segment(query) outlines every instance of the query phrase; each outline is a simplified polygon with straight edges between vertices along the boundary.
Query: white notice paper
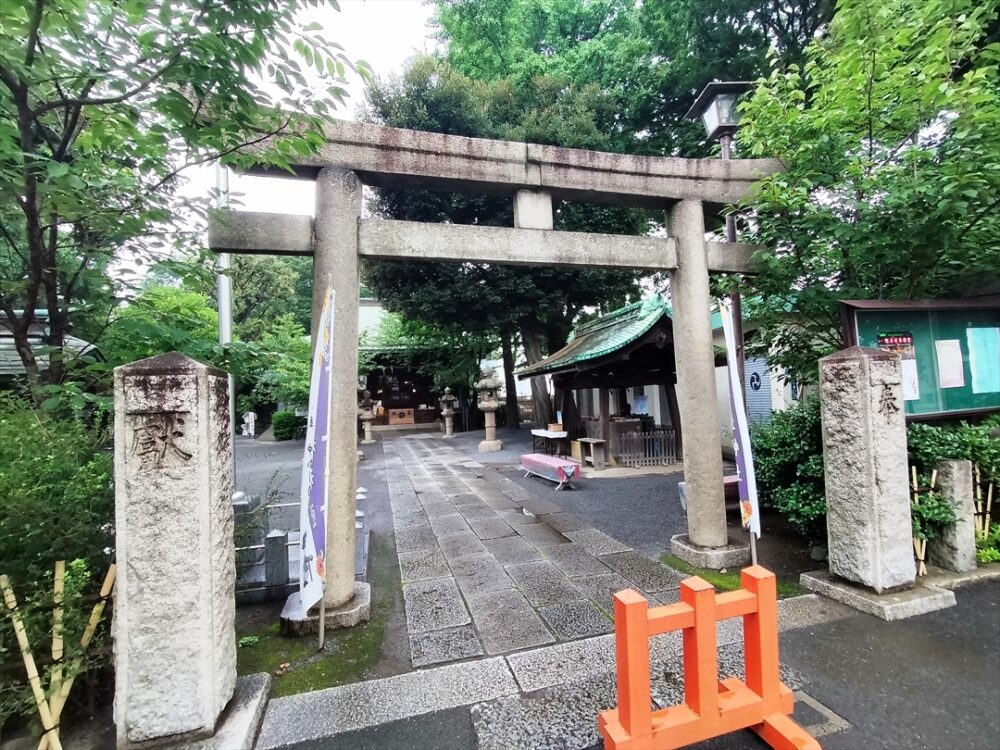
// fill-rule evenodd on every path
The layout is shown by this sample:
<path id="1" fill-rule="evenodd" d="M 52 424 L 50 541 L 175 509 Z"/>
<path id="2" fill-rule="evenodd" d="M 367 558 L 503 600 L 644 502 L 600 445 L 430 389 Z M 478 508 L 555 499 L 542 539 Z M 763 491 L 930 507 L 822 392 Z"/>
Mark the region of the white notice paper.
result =
<path id="1" fill-rule="evenodd" d="M 964 387 L 965 383 L 963 363 L 960 339 L 936 340 L 935 344 L 939 385 L 941 389 Z"/>

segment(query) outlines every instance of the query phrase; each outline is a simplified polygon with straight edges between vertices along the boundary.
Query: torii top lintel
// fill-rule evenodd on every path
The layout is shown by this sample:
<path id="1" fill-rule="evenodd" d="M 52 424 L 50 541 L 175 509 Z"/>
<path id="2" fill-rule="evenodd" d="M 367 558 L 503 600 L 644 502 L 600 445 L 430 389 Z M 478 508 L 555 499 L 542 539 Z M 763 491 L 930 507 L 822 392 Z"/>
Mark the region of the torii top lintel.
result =
<path id="1" fill-rule="evenodd" d="M 330 121 L 325 127 L 326 143 L 316 153 L 297 159 L 292 166 L 297 175 L 313 178 L 321 168 L 330 166 L 353 170 L 365 184 L 388 188 L 425 189 L 509 196 L 526 189 L 548 191 L 553 198 L 582 202 L 662 208 L 676 200 L 693 199 L 715 205 L 735 203 L 747 196 L 754 182 L 782 168 L 776 160 L 721 160 L 627 155 L 517 142 L 482 139 L 343 121 Z M 253 148 L 260 151 L 268 147 L 266 140 Z M 268 168 L 260 167 L 251 171 L 266 174 Z"/>

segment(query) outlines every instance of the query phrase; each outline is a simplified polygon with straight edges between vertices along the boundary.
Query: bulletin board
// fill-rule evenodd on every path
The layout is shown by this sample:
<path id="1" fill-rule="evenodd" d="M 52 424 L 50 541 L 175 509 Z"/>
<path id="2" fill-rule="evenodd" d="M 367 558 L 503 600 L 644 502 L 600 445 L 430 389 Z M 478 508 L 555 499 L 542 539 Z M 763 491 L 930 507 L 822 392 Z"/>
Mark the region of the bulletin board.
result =
<path id="1" fill-rule="evenodd" d="M 901 358 L 905 411 L 908 417 L 952 415 L 1000 410 L 1000 304 L 936 300 L 937 301 L 882 302 L 844 301 L 845 339 L 848 344 L 897 352 Z"/>

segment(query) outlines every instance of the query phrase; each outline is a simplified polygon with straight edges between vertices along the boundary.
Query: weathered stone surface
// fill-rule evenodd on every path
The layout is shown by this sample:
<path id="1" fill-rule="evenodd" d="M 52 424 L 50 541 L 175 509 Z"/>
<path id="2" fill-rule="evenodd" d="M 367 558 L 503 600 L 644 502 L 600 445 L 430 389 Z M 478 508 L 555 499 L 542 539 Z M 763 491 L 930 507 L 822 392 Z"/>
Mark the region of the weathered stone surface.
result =
<path id="1" fill-rule="evenodd" d="M 438 516 L 430 519 L 430 525 L 438 537 L 470 531 L 469 525 L 463 517 L 458 513 L 454 513 L 450 515 Z"/>
<path id="2" fill-rule="evenodd" d="M 488 592 L 469 597 L 468 602 L 472 616 L 488 654 L 498 654 L 553 642 L 554 638 L 523 595 L 515 590 Z"/>
<path id="3" fill-rule="evenodd" d="M 613 635 L 605 635 L 578 641 L 554 645 L 508 656 L 507 661 L 523 693 L 530 693 L 546 687 L 565 683 L 569 674 L 581 678 L 592 675 L 611 673 L 615 670 L 615 644 Z"/>
<path id="4" fill-rule="evenodd" d="M 920 584 L 906 590 L 880 594 L 868 589 L 835 578 L 827 571 L 817 571 L 810 573 L 803 573 L 800 577 L 800 583 L 803 587 L 858 610 L 887 621 L 903 619 L 950 607 L 956 604 L 955 596 L 952 591 L 925 584 Z"/>
<path id="5" fill-rule="evenodd" d="M 573 585 L 568 578 L 548 560 L 539 561 L 507 566 L 506 570 L 517 586 L 533 605 L 540 606 L 583 599 L 583 593 Z"/>
<path id="6" fill-rule="evenodd" d="M 115 709 L 119 746 L 177 734 L 211 735 L 218 717 L 233 694 L 236 677 L 235 628 L 235 552 L 233 542 L 233 464 L 229 425 L 228 375 L 174 352 L 115 369 L 115 461 L 117 582 L 114 590 L 115 615 L 112 621 L 116 680 Z"/>
<path id="7" fill-rule="evenodd" d="M 620 591 L 637 588 L 634 584 L 615 573 L 609 571 L 603 574 L 578 576 L 571 577 L 571 581 L 591 600 L 607 612 L 613 613 L 613 595 Z"/>
<path id="8" fill-rule="evenodd" d="M 467 505 L 458 507 L 459 512 L 469 521 L 476 519 L 498 519 L 498 513 L 484 504 L 477 505 Z"/>
<path id="9" fill-rule="evenodd" d="M 551 194 L 545 191 L 519 190 L 514 195 L 514 223 L 516 228 L 523 229 L 530 229 L 553 230 L 553 210 Z"/>
<path id="10" fill-rule="evenodd" d="M 975 508 L 972 463 L 967 460 L 950 460 L 937 463 L 939 489 L 942 495 L 952 506 L 959 521 L 944 531 L 940 537 L 929 542 L 928 547 L 929 562 L 940 567 L 959 573 L 974 570 L 977 566 L 975 538 Z"/>
<path id="11" fill-rule="evenodd" d="M 589 601 L 579 601 L 559 604 L 548 607 L 542 607 L 537 611 L 560 640 L 570 640 L 612 632 L 614 628 L 613 622 Z"/>
<path id="12" fill-rule="evenodd" d="M 597 558 L 574 543 L 564 544 L 540 545 L 539 548 L 546 557 L 567 576 L 590 575 L 600 574 L 609 572 L 606 566 Z"/>
<path id="13" fill-rule="evenodd" d="M 730 534 L 728 544 L 718 547 L 706 547 L 692 544 L 687 533 L 671 536 L 671 553 L 693 566 L 699 568 L 718 570 L 741 567 L 750 563 L 751 559 L 751 552 L 749 542 L 745 537 L 741 538 Z"/>
<path id="14" fill-rule="evenodd" d="M 556 531 L 564 534 L 567 532 L 590 528 L 586 523 L 571 513 L 567 512 L 555 512 L 538 516 L 539 520 L 549 526 Z"/>
<path id="15" fill-rule="evenodd" d="M 420 667 L 443 662 L 455 661 L 482 655 L 484 650 L 472 626 L 461 626 L 461 627 L 439 630 L 410 636 L 410 648 L 413 667 Z"/>
<path id="16" fill-rule="evenodd" d="M 356 581 L 352 598 L 340 606 L 326 608 L 324 615 L 324 626 L 326 630 L 332 630 L 348 628 L 369 620 L 371 611 L 371 586 L 368 582 Z M 299 592 L 295 591 L 288 598 L 282 610 L 279 621 L 281 635 L 287 637 L 298 637 L 318 633 L 319 629 L 319 616 L 318 607 L 314 607 L 307 613 L 303 613 Z"/>
<path id="17" fill-rule="evenodd" d="M 439 537 L 438 542 L 446 558 L 450 561 L 460 557 L 481 554 L 487 551 L 483 543 L 472 531 L 466 531 Z"/>
<path id="18" fill-rule="evenodd" d="M 676 588 L 685 576 L 670 568 L 635 552 L 626 552 L 607 555 L 598 558 L 604 563 L 644 591 L 653 593 L 670 589 Z"/>
<path id="19" fill-rule="evenodd" d="M 517 535 L 483 541 L 487 550 L 503 565 L 508 565 L 533 561 L 542 559 L 542 553 L 523 538 Z"/>
<path id="20" fill-rule="evenodd" d="M 438 502 L 425 505 L 424 507 L 424 511 L 428 519 L 434 518 L 447 515 L 451 515 L 456 512 L 456 508 L 451 502 Z"/>
<path id="21" fill-rule="evenodd" d="M 469 524 L 473 530 L 481 539 L 486 540 L 515 535 L 512 527 L 500 519 L 496 518 L 470 519 Z"/>
<path id="22" fill-rule="evenodd" d="M 592 555 L 601 555 L 628 551 L 632 548 L 594 528 L 585 528 L 577 530 L 560 532 L 581 548 Z"/>
<path id="23" fill-rule="evenodd" d="M 214 736 L 201 740 L 183 744 L 183 750 L 252 750 L 260 727 L 268 700 L 271 684 L 271 676 L 265 672 L 237 677 L 233 697 L 220 718 Z"/>
<path id="24" fill-rule="evenodd" d="M 512 526 L 516 526 L 531 523 L 537 523 L 538 519 L 532 513 L 516 509 L 503 509 L 496 512 L 499 517 Z"/>
<path id="25" fill-rule="evenodd" d="M 450 575 L 449 567 L 444 556 L 437 547 L 431 549 L 399 553 L 399 563 L 401 571 L 401 579 L 404 584 L 413 581 L 446 577 Z"/>
<path id="26" fill-rule="evenodd" d="M 403 587 L 408 630 L 411 635 L 419 633 L 467 624 L 470 619 L 454 579 L 450 577 L 410 583 Z"/>
<path id="27" fill-rule="evenodd" d="M 485 592 L 512 589 L 513 583 L 500 564 L 489 553 L 455 558 L 450 563 L 457 583 L 467 598 Z"/>
<path id="28" fill-rule="evenodd" d="M 568 544 L 570 542 L 566 538 L 543 523 L 532 524 L 515 527 L 515 531 L 524 538 L 536 545 Z"/>
<path id="29" fill-rule="evenodd" d="M 853 347 L 820 360 L 822 419 L 829 559 L 831 573 L 880 592 L 914 584 L 915 576 L 907 471 L 906 427 L 899 356 L 895 353 Z"/>
<path id="30" fill-rule="evenodd" d="M 393 522 L 397 533 L 401 530 L 418 528 L 428 526 L 429 520 L 423 512 L 398 512 L 394 506 L 393 511 Z"/>
<path id="31" fill-rule="evenodd" d="M 401 553 L 434 548 L 437 546 L 437 539 L 432 530 L 429 526 L 414 527 L 398 529 L 395 533 L 395 538 L 397 551 Z"/>

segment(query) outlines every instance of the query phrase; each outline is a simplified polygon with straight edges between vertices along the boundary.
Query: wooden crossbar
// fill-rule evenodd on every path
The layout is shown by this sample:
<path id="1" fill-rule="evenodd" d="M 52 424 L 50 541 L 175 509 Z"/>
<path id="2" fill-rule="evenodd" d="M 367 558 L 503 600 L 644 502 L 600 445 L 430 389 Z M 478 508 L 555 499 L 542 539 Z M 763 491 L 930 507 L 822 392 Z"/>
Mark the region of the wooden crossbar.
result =
<path id="1" fill-rule="evenodd" d="M 790 718 L 794 703 L 791 690 L 779 680 L 776 576 L 760 566 L 750 566 L 741 572 L 742 589 L 717 595 L 713 586 L 697 576 L 681 582 L 679 603 L 650 609 L 645 598 L 633 590 L 618 592 L 614 598 L 617 676 L 619 707 L 602 713 L 597 721 L 608 750 L 670 750 L 746 728 L 754 729 L 771 747 L 801 750 L 819 750 L 818 742 Z M 649 637 L 677 630 L 683 632 L 684 702 L 655 712 L 651 709 L 650 688 Z M 744 635 L 745 682 L 735 678 L 718 680 L 716 622 L 734 617 L 743 617 Z"/>

